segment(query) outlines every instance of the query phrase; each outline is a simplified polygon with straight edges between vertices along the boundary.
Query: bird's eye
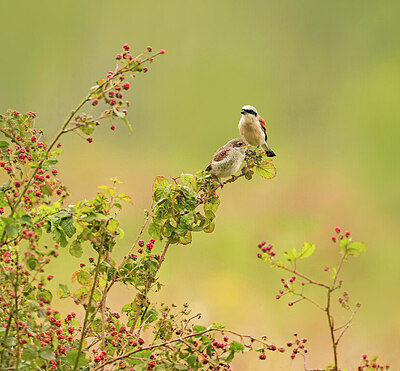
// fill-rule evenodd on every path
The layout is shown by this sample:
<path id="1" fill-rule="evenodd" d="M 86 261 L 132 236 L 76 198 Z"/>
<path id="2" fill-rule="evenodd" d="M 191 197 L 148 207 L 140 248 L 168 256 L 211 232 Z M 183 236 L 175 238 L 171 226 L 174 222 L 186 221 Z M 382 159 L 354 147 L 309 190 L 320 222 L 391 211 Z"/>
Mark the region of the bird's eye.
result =
<path id="1" fill-rule="evenodd" d="M 239 142 L 238 145 L 241 146 L 243 145 L 243 142 Z"/>

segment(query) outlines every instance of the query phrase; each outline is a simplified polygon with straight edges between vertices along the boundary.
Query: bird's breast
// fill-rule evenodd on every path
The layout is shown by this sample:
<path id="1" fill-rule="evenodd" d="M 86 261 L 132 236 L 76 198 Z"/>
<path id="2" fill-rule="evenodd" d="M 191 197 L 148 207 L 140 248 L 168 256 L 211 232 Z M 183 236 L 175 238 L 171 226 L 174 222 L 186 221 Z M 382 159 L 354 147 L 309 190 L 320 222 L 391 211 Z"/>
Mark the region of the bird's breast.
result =
<path id="1" fill-rule="evenodd" d="M 262 129 L 260 124 L 258 122 L 243 120 L 245 119 L 241 119 L 239 123 L 239 129 L 240 133 L 246 141 L 250 144 L 254 146 L 258 146 L 265 142 L 265 135 Z"/>

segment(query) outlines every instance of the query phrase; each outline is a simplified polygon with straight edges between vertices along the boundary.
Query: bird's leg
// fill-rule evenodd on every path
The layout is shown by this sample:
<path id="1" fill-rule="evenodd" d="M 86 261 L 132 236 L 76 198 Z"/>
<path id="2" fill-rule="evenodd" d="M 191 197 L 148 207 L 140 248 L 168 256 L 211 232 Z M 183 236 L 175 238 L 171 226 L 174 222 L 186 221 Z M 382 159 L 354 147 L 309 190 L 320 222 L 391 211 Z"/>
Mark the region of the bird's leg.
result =
<path id="1" fill-rule="evenodd" d="M 232 182 L 236 181 L 238 178 L 238 176 L 234 175 L 231 176 L 233 177 L 229 180 Z"/>
<path id="2" fill-rule="evenodd" d="M 218 176 L 217 179 L 221 187 L 222 190 L 223 188 L 224 184 L 225 186 L 225 182 L 223 182 Z"/>
<path id="3" fill-rule="evenodd" d="M 251 156 L 255 154 L 259 147 L 259 144 L 250 155 Z"/>

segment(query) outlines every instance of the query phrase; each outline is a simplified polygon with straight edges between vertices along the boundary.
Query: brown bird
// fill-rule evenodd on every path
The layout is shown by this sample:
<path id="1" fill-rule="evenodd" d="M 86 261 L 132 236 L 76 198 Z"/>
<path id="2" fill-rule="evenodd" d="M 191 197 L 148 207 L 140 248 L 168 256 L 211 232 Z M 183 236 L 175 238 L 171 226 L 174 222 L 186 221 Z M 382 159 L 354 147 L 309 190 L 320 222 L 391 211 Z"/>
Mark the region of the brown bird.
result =
<path id="1" fill-rule="evenodd" d="M 212 160 L 209 164 L 206 169 L 212 175 L 216 177 L 220 183 L 222 188 L 224 183 L 221 180 L 221 178 L 232 176 L 239 170 L 245 158 L 246 149 L 251 146 L 243 139 L 236 138 L 231 140 L 223 146 L 218 149 L 215 153 Z"/>
<path id="2" fill-rule="evenodd" d="M 272 157 L 276 156 L 267 143 L 266 123 L 264 119 L 259 115 L 255 107 L 247 105 L 242 107 L 241 114 L 242 114 L 241 118 L 239 122 L 239 131 L 243 138 L 250 144 L 257 147 L 261 146 L 266 153 L 268 157 Z"/>

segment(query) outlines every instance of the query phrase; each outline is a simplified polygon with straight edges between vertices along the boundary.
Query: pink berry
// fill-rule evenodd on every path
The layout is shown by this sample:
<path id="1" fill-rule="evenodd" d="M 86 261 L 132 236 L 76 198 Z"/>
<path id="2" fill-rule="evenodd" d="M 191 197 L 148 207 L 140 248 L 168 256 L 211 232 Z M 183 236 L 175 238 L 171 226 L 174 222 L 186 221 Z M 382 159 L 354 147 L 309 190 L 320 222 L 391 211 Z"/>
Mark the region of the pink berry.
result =
<path id="1" fill-rule="evenodd" d="M 161 54 L 165 54 L 165 50 L 163 49 L 161 49 L 159 53 L 159 54 L 163 55 Z"/>
<path id="2" fill-rule="evenodd" d="M 335 229 L 336 233 L 340 233 L 341 229 L 340 227 L 336 227 Z"/>
<path id="3" fill-rule="evenodd" d="M 128 44 L 126 43 L 123 45 L 123 49 L 127 51 L 131 49 L 130 48 Z"/>

